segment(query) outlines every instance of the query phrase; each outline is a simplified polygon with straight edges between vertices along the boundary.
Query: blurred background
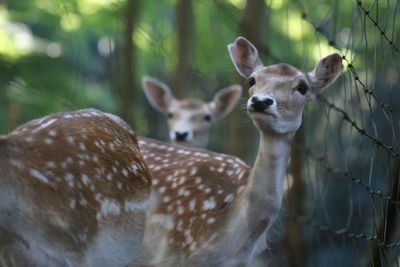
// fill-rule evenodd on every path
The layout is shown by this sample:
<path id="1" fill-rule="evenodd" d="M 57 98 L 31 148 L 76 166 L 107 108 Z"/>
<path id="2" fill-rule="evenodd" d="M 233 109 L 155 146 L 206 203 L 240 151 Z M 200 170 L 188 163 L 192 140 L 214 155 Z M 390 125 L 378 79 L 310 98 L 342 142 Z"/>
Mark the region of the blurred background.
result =
<path id="1" fill-rule="evenodd" d="M 251 165 L 258 150 L 258 133 L 242 107 L 246 103 L 248 86 L 235 70 L 228 55 L 227 44 L 242 34 L 257 46 L 264 64 L 284 62 L 310 72 L 321 57 L 333 52 L 339 52 L 344 56 L 345 73 L 316 102 L 308 104 L 303 116 L 303 125 L 296 137 L 292 148 L 286 195 L 281 217 L 272 231 L 269 242 L 270 248 L 260 259 L 261 265 L 265 264 L 265 257 L 270 266 L 400 266 L 400 184 L 399 132 L 400 122 L 400 13 L 399 0 L 201 0 L 0 0 L 0 134 L 5 134 L 21 123 L 53 112 L 91 107 L 120 115 L 141 135 L 168 141 L 166 117 L 153 109 L 148 103 L 141 88 L 140 80 L 143 75 L 153 76 L 167 83 L 178 98 L 194 97 L 209 101 L 218 90 L 234 83 L 242 84 L 244 88 L 243 98 L 235 110 L 211 129 L 209 149 L 238 156 Z"/>

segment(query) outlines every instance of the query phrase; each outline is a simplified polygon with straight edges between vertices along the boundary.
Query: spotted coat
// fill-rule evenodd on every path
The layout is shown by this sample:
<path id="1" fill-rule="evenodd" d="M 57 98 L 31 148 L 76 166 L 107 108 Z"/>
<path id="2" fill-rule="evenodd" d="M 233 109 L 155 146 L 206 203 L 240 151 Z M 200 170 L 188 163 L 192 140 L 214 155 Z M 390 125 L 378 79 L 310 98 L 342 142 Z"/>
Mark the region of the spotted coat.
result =
<path id="1" fill-rule="evenodd" d="M 219 239 L 216 235 L 226 224 L 230 218 L 232 210 L 248 182 L 250 167 L 237 157 L 215 153 L 206 150 L 169 144 L 146 138 L 139 137 L 139 145 L 144 158 L 153 176 L 153 189 L 157 195 L 157 203 L 149 218 L 150 223 L 155 218 L 167 215 L 169 219 L 162 222 L 166 228 L 168 239 L 168 251 L 179 252 L 183 258 L 190 257 L 194 252 L 206 247 Z"/>
<path id="2" fill-rule="evenodd" d="M 78 265 L 84 263 L 92 266 L 101 260 L 114 266 L 125 264 L 132 259 L 143 235 L 147 202 L 150 193 L 151 179 L 138 148 L 136 137 L 130 128 L 118 117 L 92 109 L 58 113 L 43 118 L 31 121 L 19 127 L 9 134 L 0 137 L 0 241 L 0 252 L 7 253 L 7 248 L 22 251 L 16 258 L 25 258 L 26 262 L 42 266 L 62 264 Z M 112 259 L 112 252 L 121 254 L 118 259 Z M 109 243 L 105 246 L 106 238 Z"/>

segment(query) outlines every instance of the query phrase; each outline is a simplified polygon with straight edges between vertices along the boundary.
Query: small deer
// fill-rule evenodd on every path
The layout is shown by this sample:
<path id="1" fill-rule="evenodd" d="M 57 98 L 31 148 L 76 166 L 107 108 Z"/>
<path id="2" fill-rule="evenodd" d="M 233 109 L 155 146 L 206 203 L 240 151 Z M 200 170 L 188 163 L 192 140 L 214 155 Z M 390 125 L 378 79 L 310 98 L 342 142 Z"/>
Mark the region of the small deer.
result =
<path id="1" fill-rule="evenodd" d="M 126 266 L 135 256 L 140 247 L 144 232 L 146 211 L 151 187 L 151 178 L 140 152 L 135 135 L 126 123 L 117 116 L 90 109 L 73 112 L 58 113 L 28 122 L 7 135 L 0 137 L 0 266 Z"/>
<path id="2" fill-rule="evenodd" d="M 260 144 L 257 158 L 252 169 L 236 157 L 215 153 L 200 149 L 178 146 L 144 138 L 139 138 L 139 144 L 153 177 L 153 192 L 158 193 L 157 200 L 150 205 L 146 230 L 142 251 L 132 264 L 134 266 L 150 265 L 157 266 L 246 266 L 265 243 L 265 236 L 278 215 L 282 203 L 284 182 L 291 142 L 302 121 L 302 112 L 306 103 L 315 98 L 323 89 L 333 83 L 343 70 L 340 54 L 332 54 L 322 59 L 311 72 L 304 72 L 287 64 L 264 66 L 259 58 L 257 49 L 245 38 L 239 37 L 228 46 L 231 58 L 238 72 L 248 80 L 250 97 L 247 102 L 248 113 L 260 133 Z"/>
<path id="3" fill-rule="evenodd" d="M 230 87 L 223 89 L 216 93 L 212 101 L 207 103 L 201 100 L 188 98 L 187 99 L 177 100 L 173 95 L 170 88 L 164 83 L 150 77 L 144 77 L 142 80 L 142 87 L 149 102 L 155 109 L 168 115 L 168 120 L 169 136 L 173 143 L 189 146 L 198 147 L 206 147 L 209 139 L 209 129 L 211 125 L 231 112 L 240 98 L 242 89 L 240 85 L 231 85 Z"/>

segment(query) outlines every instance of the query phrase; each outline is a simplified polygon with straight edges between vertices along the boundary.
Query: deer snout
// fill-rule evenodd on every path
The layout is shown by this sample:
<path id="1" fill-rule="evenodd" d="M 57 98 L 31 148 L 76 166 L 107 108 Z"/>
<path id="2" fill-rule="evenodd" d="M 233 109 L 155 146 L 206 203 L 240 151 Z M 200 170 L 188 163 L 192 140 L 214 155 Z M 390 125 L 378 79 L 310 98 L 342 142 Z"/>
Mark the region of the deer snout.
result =
<path id="1" fill-rule="evenodd" d="M 188 136 L 188 132 L 175 132 L 175 139 L 179 141 L 185 141 Z"/>
<path id="2" fill-rule="evenodd" d="M 191 131 L 172 131 L 170 135 L 172 140 L 174 141 L 183 142 L 190 140 L 192 138 L 193 134 Z"/>
<path id="3" fill-rule="evenodd" d="M 261 112 L 262 112 L 268 109 L 268 108 L 274 104 L 274 100 L 271 98 L 266 96 L 266 97 L 253 96 L 249 99 L 248 106 L 251 107 L 254 111 Z"/>

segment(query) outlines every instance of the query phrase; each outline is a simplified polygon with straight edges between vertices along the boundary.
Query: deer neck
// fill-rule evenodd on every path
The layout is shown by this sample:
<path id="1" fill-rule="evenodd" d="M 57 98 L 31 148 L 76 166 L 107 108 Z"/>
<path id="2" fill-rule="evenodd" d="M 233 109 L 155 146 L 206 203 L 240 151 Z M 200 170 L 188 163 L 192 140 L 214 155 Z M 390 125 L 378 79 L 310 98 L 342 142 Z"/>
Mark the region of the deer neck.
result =
<path id="1" fill-rule="evenodd" d="M 269 228 L 278 215 L 281 206 L 283 195 L 283 184 L 290 150 L 290 146 L 294 133 L 279 135 L 261 132 L 259 152 L 252 170 L 249 176 L 249 183 L 240 205 L 240 211 L 244 217 L 246 227 L 247 244 L 247 248 L 251 247 L 261 234 Z"/>

